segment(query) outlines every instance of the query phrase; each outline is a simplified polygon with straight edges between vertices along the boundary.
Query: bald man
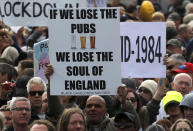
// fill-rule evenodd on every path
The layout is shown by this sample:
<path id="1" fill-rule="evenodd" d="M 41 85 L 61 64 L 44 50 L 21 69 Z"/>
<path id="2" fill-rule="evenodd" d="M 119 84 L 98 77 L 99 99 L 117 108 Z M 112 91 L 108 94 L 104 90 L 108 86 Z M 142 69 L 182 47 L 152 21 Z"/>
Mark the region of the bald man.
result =
<path id="1" fill-rule="evenodd" d="M 102 97 L 97 95 L 92 95 L 94 96 L 90 96 L 87 100 L 85 110 L 86 112 L 88 131 L 113 131 L 115 130 L 114 127 L 113 123 L 111 119 L 107 117 L 107 110 L 105 101 Z"/>

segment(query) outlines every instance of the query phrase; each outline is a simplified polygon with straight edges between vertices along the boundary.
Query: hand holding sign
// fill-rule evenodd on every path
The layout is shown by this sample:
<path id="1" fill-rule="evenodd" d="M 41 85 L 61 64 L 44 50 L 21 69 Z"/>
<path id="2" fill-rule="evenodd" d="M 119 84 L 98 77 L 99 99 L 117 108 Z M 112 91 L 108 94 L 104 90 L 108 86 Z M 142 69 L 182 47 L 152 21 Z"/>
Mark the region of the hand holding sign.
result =
<path id="1" fill-rule="evenodd" d="M 123 106 L 126 106 L 126 97 L 128 92 L 126 88 L 125 89 L 125 85 L 121 85 L 120 87 L 119 85 L 117 92 L 119 101 L 120 101 Z"/>
<path id="2" fill-rule="evenodd" d="M 49 66 L 48 64 L 44 73 L 47 79 L 50 80 L 50 76 L 54 73 L 54 69 L 52 65 L 49 64 Z"/>

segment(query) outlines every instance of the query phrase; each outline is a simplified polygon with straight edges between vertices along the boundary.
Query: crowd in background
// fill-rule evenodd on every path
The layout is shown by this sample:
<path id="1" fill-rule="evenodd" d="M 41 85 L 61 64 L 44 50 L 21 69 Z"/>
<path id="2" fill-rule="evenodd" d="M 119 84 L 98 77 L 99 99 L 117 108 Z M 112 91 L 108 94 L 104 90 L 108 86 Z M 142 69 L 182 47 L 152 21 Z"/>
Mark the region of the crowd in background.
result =
<path id="1" fill-rule="evenodd" d="M 111 96 L 100 96 L 96 95 L 88 96 L 50 96 L 50 83 L 49 78 L 54 72 L 54 68 L 49 64 L 45 69 L 45 75 L 48 80 L 47 86 L 42 78 L 34 76 L 33 44 L 49 38 L 48 33 L 48 27 L 32 27 L 28 26 L 16 27 L 12 27 L 8 26 L 0 19 L 0 130 L 11 131 L 69 131 L 183 131 L 193 131 L 193 87 L 192 83 L 193 75 L 193 0 L 140 0 L 107 0 L 107 7 L 120 7 L 120 22 L 166 22 L 166 53 L 163 60 L 166 67 L 166 78 L 162 79 L 156 78 L 120 78 L 122 83 L 117 89 L 117 95 Z"/>

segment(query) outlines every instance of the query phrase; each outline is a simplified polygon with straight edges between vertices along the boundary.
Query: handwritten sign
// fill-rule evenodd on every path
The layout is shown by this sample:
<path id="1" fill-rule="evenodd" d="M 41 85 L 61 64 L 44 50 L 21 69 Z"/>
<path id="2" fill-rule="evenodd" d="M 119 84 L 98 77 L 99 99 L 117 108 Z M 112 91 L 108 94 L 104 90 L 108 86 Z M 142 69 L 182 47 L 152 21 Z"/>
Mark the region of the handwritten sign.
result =
<path id="1" fill-rule="evenodd" d="M 44 70 L 45 70 L 47 64 L 49 64 L 49 58 L 48 53 L 49 51 L 48 46 L 49 40 L 44 40 L 38 43 L 34 44 L 34 76 L 41 77 L 47 84 L 48 82 L 44 74 Z"/>

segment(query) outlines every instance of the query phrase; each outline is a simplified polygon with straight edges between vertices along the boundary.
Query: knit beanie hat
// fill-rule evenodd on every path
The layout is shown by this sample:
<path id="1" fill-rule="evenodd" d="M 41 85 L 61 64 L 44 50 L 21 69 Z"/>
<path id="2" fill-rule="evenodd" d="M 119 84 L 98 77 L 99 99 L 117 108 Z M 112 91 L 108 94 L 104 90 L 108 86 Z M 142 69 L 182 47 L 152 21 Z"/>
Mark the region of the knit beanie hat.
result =
<path id="1" fill-rule="evenodd" d="M 157 88 L 157 83 L 153 80 L 146 80 L 144 81 L 140 84 L 139 89 L 142 88 L 142 87 L 148 89 L 151 93 L 153 97 L 155 93 Z"/>
<path id="2" fill-rule="evenodd" d="M 180 104 L 180 102 L 181 102 L 183 98 L 182 94 L 176 91 L 169 91 L 166 93 L 166 97 L 165 95 L 162 101 L 163 102 L 163 106 L 166 113 L 167 112 L 166 109 L 167 106 L 172 103 Z"/>
<path id="3" fill-rule="evenodd" d="M 193 21 L 193 14 L 192 13 L 190 14 L 186 14 L 188 15 L 184 16 L 183 21 L 184 24 L 188 24 L 192 19 Z"/>
<path id="4" fill-rule="evenodd" d="M 141 7 L 139 13 L 139 17 L 142 21 L 147 22 L 153 21 L 152 20 L 152 15 L 155 11 L 153 4 L 149 1 L 143 1 L 143 4 L 142 2 Z"/>
<path id="5" fill-rule="evenodd" d="M 14 63 L 17 58 L 19 55 L 19 54 L 16 48 L 11 46 L 10 46 L 6 48 L 5 49 L 1 55 L 1 58 L 6 58 L 12 62 Z"/>

